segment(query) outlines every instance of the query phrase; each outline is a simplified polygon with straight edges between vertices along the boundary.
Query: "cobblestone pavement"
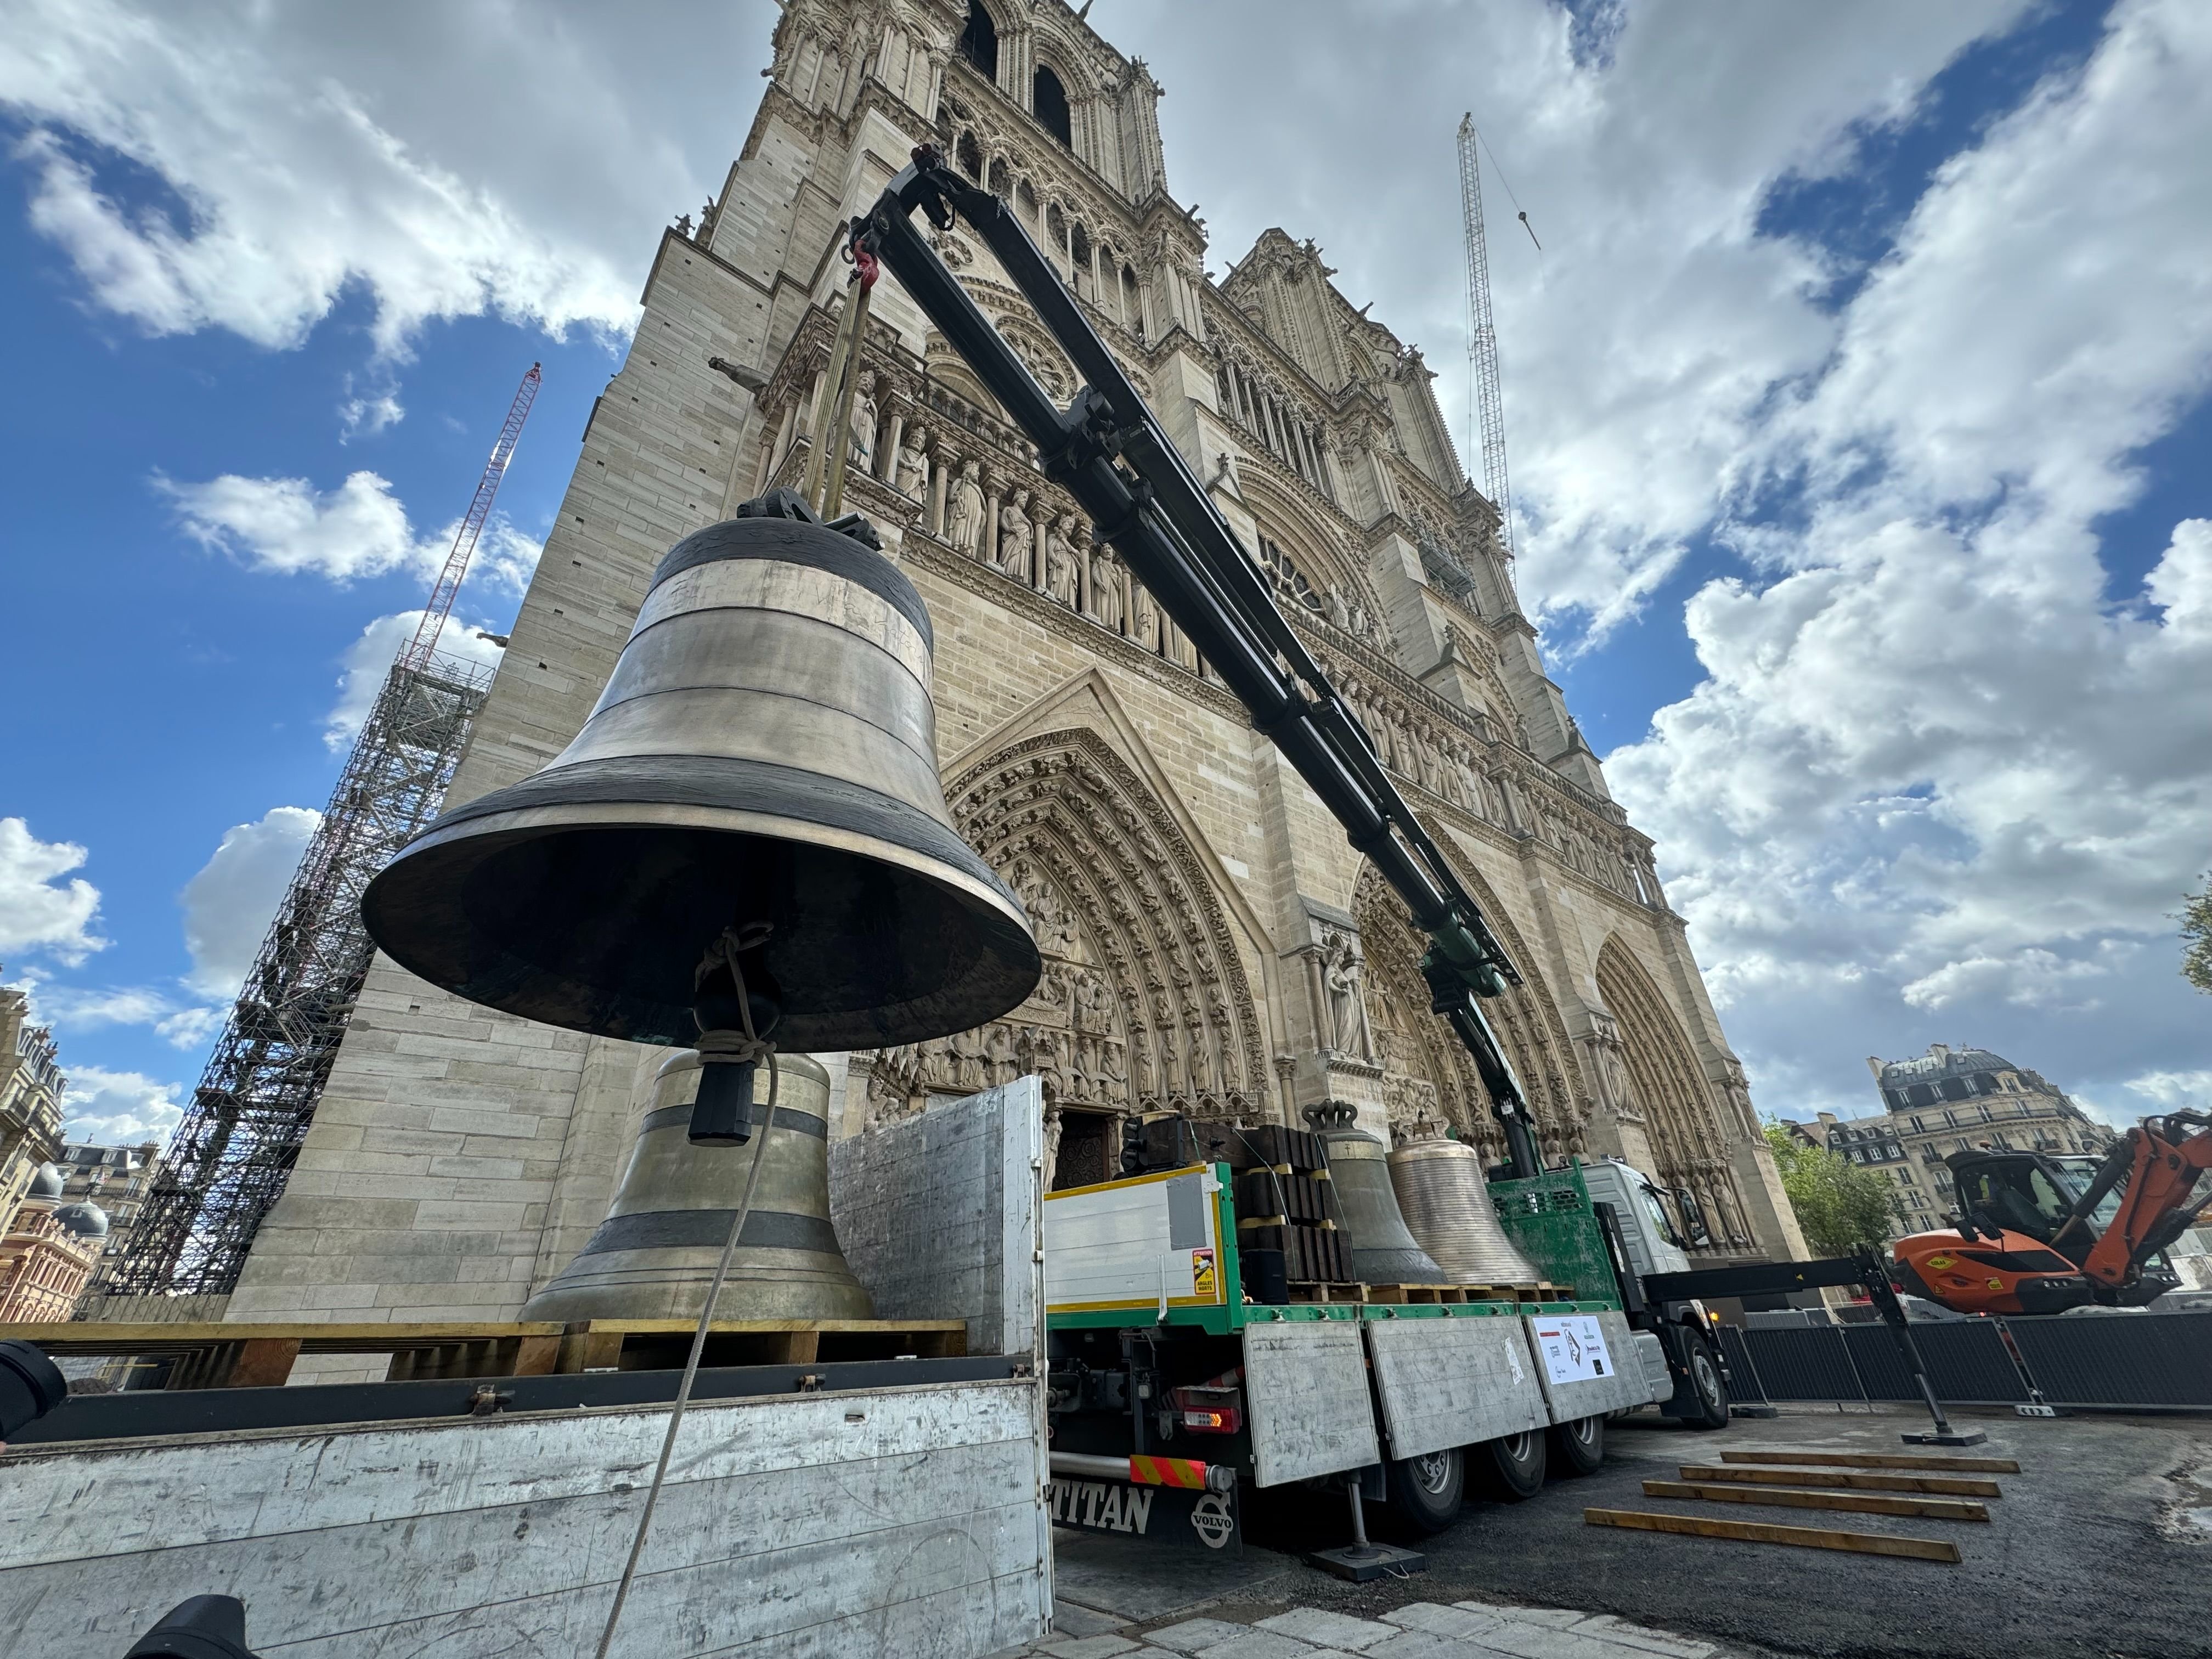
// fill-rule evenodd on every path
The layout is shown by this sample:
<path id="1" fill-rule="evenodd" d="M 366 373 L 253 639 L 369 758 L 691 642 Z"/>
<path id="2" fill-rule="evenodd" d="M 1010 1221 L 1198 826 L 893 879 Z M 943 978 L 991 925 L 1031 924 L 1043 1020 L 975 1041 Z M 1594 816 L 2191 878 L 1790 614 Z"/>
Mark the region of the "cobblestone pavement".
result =
<path id="1" fill-rule="evenodd" d="M 1365 1659 L 1728 1659 L 1740 1651 L 1629 1623 L 1609 1614 L 1523 1607 L 1472 1600 L 1449 1604 L 1412 1601 L 1369 1620 L 1311 1607 L 1297 1607 L 1249 1624 L 1199 1616 L 1148 1628 L 1110 1624 L 1105 1618 L 1061 1604 L 1060 1632 L 1015 1653 L 1070 1659 L 1342 1659 L 1357 1654 Z"/>

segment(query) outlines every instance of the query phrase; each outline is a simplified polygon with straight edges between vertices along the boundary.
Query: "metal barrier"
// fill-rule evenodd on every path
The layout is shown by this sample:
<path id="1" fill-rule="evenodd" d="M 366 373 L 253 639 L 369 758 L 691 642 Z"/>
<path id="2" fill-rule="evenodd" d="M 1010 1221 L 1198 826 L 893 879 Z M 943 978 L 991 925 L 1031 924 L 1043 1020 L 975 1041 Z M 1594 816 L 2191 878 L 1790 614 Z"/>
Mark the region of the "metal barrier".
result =
<path id="1" fill-rule="evenodd" d="M 1914 1323 L 1911 1329 L 1936 1395 L 1948 1404 L 2006 1406 L 2033 1402 L 2112 1409 L 2212 1409 L 2212 1312 Z M 1748 1329 L 1724 1326 L 1718 1331 L 1735 1397 L 1747 1401 L 1918 1403 L 1918 1396 L 1887 1328 L 1879 1324 Z"/>
<path id="2" fill-rule="evenodd" d="M 2212 1409 L 2212 1313 L 2145 1314 L 2003 1321 L 2021 1356 L 2049 1404 L 2127 1409 Z"/>

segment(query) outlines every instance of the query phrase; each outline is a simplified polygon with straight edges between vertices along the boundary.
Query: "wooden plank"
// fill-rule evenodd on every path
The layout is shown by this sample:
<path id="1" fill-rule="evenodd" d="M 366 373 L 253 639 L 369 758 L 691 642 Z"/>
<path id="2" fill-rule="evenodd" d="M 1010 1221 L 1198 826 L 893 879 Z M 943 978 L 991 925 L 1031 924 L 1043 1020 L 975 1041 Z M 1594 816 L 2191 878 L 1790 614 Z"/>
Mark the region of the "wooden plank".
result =
<path id="1" fill-rule="evenodd" d="M 600 1333 L 581 1328 L 560 1337 L 556 1370 L 564 1374 L 618 1368 L 623 1340 L 620 1332 Z"/>
<path id="2" fill-rule="evenodd" d="M 2019 1474 L 2021 1464 L 2010 1458 L 1955 1456 L 1933 1454 L 1895 1454 L 1726 1450 L 1719 1454 L 1723 1463 L 1753 1465 L 1796 1465 L 1881 1469 L 1921 1469 L 1958 1474 Z"/>
<path id="3" fill-rule="evenodd" d="M 1739 1504 L 1882 1514 L 1972 1522 L 1989 1522 L 1990 1515 L 1985 1504 L 1965 1500 L 1928 1497 L 1905 1497 L 1863 1492 L 1802 1490 L 1763 1486 L 1736 1486 L 1652 1480 L 1642 1482 L 1645 1496 L 1729 1502 Z"/>
<path id="4" fill-rule="evenodd" d="M 226 1375 L 220 1379 L 221 1387 L 271 1387 L 285 1385 L 302 1346 L 299 1339 L 259 1338 L 238 1344 L 236 1355 Z"/>
<path id="5" fill-rule="evenodd" d="M 1584 1511 L 1585 1524 L 1913 1559 L 1956 1564 L 1962 1560 L 1957 1544 L 1947 1540 L 1923 1539 L 1886 1534 L 1866 1534 L 1650 1512 L 1588 1508 Z"/>
<path id="6" fill-rule="evenodd" d="M 1812 1472 L 1760 1467 L 1679 1466 L 1679 1475 L 1683 1480 L 1761 1483 L 1789 1486 L 1848 1488 L 1860 1490 L 1931 1493 L 1962 1497 L 1996 1498 L 2002 1495 L 1996 1480 L 1970 1477 L 1889 1474 L 1852 1472 Z"/>
<path id="7" fill-rule="evenodd" d="M 562 1338 L 554 1335 L 526 1337 L 517 1340 L 511 1374 L 518 1376 L 552 1375 L 556 1368 Z"/>
<path id="8" fill-rule="evenodd" d="M 783 1319 L 717 1321 L 709 1327 L 713 1334 L 770 1334 L 809 1331 L 819 1333 L 886 1334 L 890 1334 L 943 1331 L 966 1331 L 966 1321 L 951 1319 L 883 1320 L 823 1320 Z M 690 1335 L 696 1328 L 696 1320 L 590 1320 L 567 1328 L 569 1331 L 643 1335 Z"/>
<path id="9" fill-rule="evenodd" d="M 52 1352 L 93 1355 L 181 1351 L 218 1345 L 266 1340 L 297 1340 L 304 1352 L 389 1352 L 405 1347 L 534 1336 L 558 1336 L 564 1327 L 550 1322 L 71 1322 L 0 1325 L 0 1340 L 26 1340 Z"/>

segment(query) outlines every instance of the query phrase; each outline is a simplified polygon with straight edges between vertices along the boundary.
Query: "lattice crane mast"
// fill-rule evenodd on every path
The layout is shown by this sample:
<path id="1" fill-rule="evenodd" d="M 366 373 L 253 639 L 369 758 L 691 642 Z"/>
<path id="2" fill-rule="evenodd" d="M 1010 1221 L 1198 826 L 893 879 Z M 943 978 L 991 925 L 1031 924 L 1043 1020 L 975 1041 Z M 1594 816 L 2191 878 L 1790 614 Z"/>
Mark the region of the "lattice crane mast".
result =
<path id="1" fill-rule="evenodd" d="M 1477 422 L 1486 492 L 1498 514 L 1500 540 L 1509 557 L 1516 551 L 1506 456 L 1498 357 L 1491 296 L 1479 157 L 1479 137 L 1469 112 L 1458 128 L 1458 153 L 1467 274 L 1468 346 L 1471 386 L 1468 442 L 1470 456 L 1477 447 Z"/>
<path id="2" fill-rule="evenodd" d="M 443 624 L 449 615 L 474 550 L 540 386 L 541 365 L 534 362 L 521 380 L 466 514 L 412 640 L 398 660 L 402 666 L 418 669 L 428 664 Z"/>
<path id="3" fill-rule="evenodd" d="M 358 907 L 366 884 L 439 810 L 492 677 L 484 665 L 437 653 L 436 644 L 541 382 L 536 363 L 524 377 L 413 638 L 395 659 L 227 1020 L 128 1242 L 94 1286 L 96 1296 L 223 1295 L 233 1290 L 260 1224 L 283 1191 L 315 1112 L 374 953 Z"/>

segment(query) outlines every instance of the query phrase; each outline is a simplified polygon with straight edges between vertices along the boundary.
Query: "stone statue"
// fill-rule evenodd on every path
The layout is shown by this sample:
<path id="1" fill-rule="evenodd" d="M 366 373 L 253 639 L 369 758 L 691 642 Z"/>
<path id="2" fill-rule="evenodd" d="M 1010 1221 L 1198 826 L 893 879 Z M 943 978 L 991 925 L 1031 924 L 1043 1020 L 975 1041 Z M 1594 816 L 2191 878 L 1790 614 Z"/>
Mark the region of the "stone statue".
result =
<path id="1" fill-rule="evenodd" d="M 926 428 L 916 427 L 905 434 L 896 463 L 894 484 L 902 494 L 917 501 L 924 501 L 927 486 L 928 471 L 927 457 L 927 433 Z"/>
<path id="2" fill-rule="evenodd" d="M 1133 612 L 1133 621 L 1131 636 L 1143 648 L 1156 652 L 1159 647 L 1159 616 L 1155 604 L 1147 589 L 1139 583 L 1132 583 L 1134 590 Z"/>
<path id="3" fill-rule="evenodd" d="M 1048 592 L 1050 597 L 1073 609 L 1079 606 L 1079 586 L 1080 568 L 1072 538 L 1077 520 L 1072 515 L 1064 515 L 1048 527 L 1046 533 L 1046 574 Z"/>
<path id="4" fill-rule="evenodd" d="M 1326 591 L 1325 600 L 1328 618 L 1337 627 L 1350 632 L 1352 628 L 1352 610 L 1340 585 L 1331 584 Z"/>
<path id="5" fill-rule="evenodd" d="M 851 410 L 850 429 L 852 459 L 866 471 L 872 458 L 878 431 L 879 416 L 878 402 L 874 393 L 876 378 L 872 370 L 862 372 Z"/>
<path id="6" fill-rule="evenodd" d="M 1025 583 L 1029 581 L 1033 528 L 1026 511 L 1030 492 L 1020 489 L 1000 513 L 1000 537 L 997 559 L 992 562 L 1003 574 Z"/>
<path id="7" fill-rule="evenodd" d="M 1360 963 L 1355 947 L 1345 935 L 1331 933 L 1323 942 L 1322 974 L 1331 1024 L 1330 1046 L 1338 1051 L 1366 1058 L 1371 1057 L 1372 1043 L 1361 995 Z"/>
<path id="8" fill-rule="evenodd" d="M 1124 617 L 1121 566 L 1110 547 L 1100 546 L 1093 553 L 1091 583 L 1091 614 L 1110 631 L 1121 632 Z"/>
<path id="9" fill-rule="evenodd" d="M 977 480 L 981 465 L 975 459 L 963 462 L 959 477 L 953 486 L 946 516 L 945 539 L 955 550 L 975 556 L 981 556 L 979 550 L 983 532 L 986 505 L 985 497 Z"/>

